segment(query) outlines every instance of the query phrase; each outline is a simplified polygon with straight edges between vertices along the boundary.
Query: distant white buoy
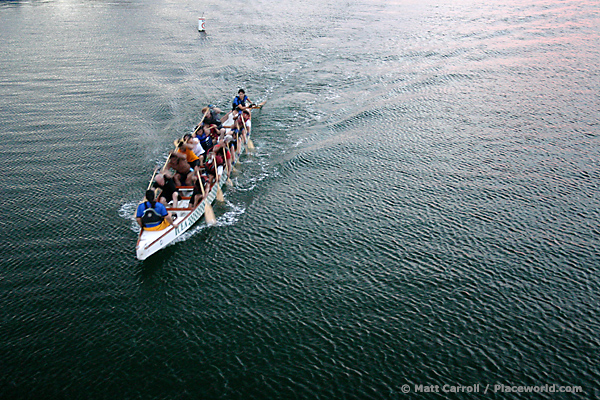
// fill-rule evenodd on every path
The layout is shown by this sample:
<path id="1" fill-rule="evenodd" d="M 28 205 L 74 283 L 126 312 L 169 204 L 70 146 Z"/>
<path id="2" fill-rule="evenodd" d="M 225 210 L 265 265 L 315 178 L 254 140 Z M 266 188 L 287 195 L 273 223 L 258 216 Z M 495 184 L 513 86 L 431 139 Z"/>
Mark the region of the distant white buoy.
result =
<path id="1" fill-rule="evenodd" d="M 199 17 L 198 26 L 199 33 L 200 32 L 204 32 L 205 30 L 205 18 L 203 17 Z"/>

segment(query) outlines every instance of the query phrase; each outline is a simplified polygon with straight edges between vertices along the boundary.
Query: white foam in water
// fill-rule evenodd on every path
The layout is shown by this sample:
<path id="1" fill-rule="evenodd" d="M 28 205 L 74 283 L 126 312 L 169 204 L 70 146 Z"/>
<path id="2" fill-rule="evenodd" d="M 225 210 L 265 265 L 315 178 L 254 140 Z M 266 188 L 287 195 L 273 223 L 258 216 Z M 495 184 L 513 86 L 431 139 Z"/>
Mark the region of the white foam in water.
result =
<path id="1" fill-rule="evenodd" d="M 216 226 L 225 226 L 232 225 L 239 221 L 239 217 L 245 212 L 245 208 L 243 204 L 236 205 L 226 200 L 227 205 L 231 210 L 225 213 L 217 219 L 217 223 Z"/>
<path id="2" fill-rule="evenodd" d="M 139 234 L 140 229 L 135 219 L 135 214 L 137 207 L 139 203 L 138 201 L 131 201 L 123 204 L 118 211 L 119 216 L 125 219 L 131 220 L 132 222 L 131 226 L 131 230 Z"/>
<path id="3" fill-rule="evenodd" d="M 241 204 L 236 205 L 226 200 L 227 207 L 231 209 L 218 217 L 216 222 L 215 227 L 219 227 L 232 225 L 239 221 L 239 217 L 245 212 L 245 207 Z M 208 227 L 204 219 L 203 219 L 193 227 L 176 239 L 173 243 L 177 243 L 188 239 L 198 233 L 202 231 Z"/>

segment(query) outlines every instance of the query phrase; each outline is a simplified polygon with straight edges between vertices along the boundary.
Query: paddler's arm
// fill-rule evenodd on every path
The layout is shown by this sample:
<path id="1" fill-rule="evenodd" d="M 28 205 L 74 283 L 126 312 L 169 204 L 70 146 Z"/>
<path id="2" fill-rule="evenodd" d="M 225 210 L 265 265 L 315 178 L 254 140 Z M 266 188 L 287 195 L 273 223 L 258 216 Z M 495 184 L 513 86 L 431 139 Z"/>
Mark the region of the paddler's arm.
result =
<path id="1" fill-rule="evenodd" d="M 231 111 L 228 112 L 220 119 L 221 123 L 222 123 L 226 122 L 229 117 L 229 116 L 231 113 Z"/>
<path id="2" fill-rule="evenodd" d="M 165 218 L 168 223 L 174 227 L 178 227 L 177 226 L 174 222 L 173 220 L 170 212 L 168 212 L 166 217 Z"/>
<path id="3" fill-rule="evenodd" d="M 183 154 L 177 151 L 170 151 L 169 154 L 169 159 L 167 163 L 165 165 L 161 172 L 165 174 L 166 174 L 171 168 L 176 169 L 175 167 L 176 163 L 175 165 L 170 164 L 173 162 L 172 157 L 173 156 L 174 156 L 180 159 L 186 160 L 186 156 Z"/>
<path id="4" fill-rule="evenodd" d="M 245 96 L 245 97 L 238 106 L 240 111 L 242 111 L 251 109 L 252 105 L 253 105 L 252 101 L 247 97 L 249 96 Z M 246 106 L 249 102 L 250 106 Z"/>
<path id="5" fill-rule="evenodd" d="M 143 211 L 141 208 L 141 204 L 137 206 L 136 213 L 136 221 L 140 227 L 142 229 L 143 229 L 143 225 L 142 221 Z M 146 199 L 143 200 L 146 201 Z"/>
<path id="6" fill-rule="evenodd" d="M 176 155 L 174 151 L 170 151 L 169 154 L 167 161 L 161 171 L 161 173 L 166 174 L 173 167 L 171 164 L 173 160 L 172 161 L 172 156 L 175 155 Z"/>

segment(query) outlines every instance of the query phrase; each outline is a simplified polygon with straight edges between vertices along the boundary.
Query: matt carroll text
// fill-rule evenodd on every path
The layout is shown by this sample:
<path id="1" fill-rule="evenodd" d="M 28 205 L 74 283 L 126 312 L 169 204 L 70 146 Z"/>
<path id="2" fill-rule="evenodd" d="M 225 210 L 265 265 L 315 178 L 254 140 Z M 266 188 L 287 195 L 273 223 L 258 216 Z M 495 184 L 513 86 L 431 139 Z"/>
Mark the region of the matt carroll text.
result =
<path id="1" fill-rule="evenodd" d="M 441 393 L 439 392 L 448 393 L 481 393 L 481 388 L 479 384 L 469 385 L 471 386 L 456 385 L 452 385 L 446 384 L 441 386 L 439 385 L 414 385 L 414 393 Z"/>

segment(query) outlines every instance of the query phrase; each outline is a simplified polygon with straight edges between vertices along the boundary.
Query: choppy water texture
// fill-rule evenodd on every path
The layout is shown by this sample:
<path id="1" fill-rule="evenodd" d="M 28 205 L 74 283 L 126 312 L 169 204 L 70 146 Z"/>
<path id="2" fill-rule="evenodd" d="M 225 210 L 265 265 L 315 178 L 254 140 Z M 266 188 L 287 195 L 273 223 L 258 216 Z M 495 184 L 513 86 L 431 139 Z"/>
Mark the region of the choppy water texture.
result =
<path id="1" fill-rule="evenodd" d="M 402 385 L 430 385 L 578 385 L 584 394 L 538 394 L 542 398 L 589 399 L 599 397 L 599 218 L 600 4 L 596 1 L 526 0 L 425 2 L 366 0 L 342 2 L 296 1 L 201 2 L 147 1 L 31 1 L 0 1 L 0 113 L 2 172 L 0 303 L 0 398 L 170 398 L 309 399 L 474 398 L 482 394 L 402 394 Z M 197 124 L 201 107 L 209 102 L 226 108 L 239 87 L 245 87 L 252 100 L 269 102 L 253 118 L 255 152 L 243 158 L 223 205 L 214 206 L 219 223 L 209 228 L 202 221 L 182 240 L 142 263 L 135 259 L 136 229 L 131 217 L 155 166 L 162 163 L 174 140 Z M 197 18 L 205 14 L 207 33 L 197 33 Z M 487 393 L 490 398 L 532 397 L 518 394 Z"/>

